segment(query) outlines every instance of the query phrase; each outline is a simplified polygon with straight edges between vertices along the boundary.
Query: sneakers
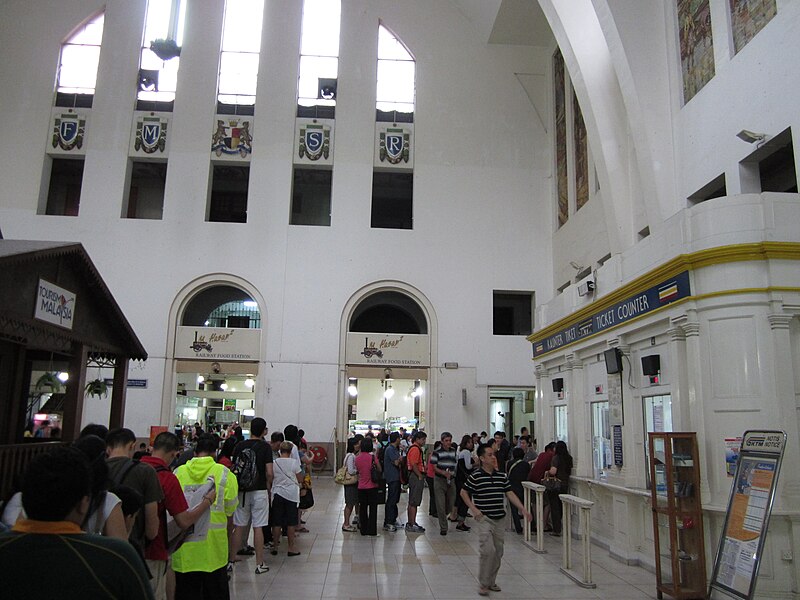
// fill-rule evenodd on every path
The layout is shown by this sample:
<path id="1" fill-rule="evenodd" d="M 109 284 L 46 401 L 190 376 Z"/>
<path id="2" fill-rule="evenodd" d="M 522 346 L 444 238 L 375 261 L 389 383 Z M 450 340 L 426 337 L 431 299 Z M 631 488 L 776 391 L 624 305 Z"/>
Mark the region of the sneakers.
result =
<path id="1" fill-rule="evenodd" d="M 397 527 L 395 525 L 391 524 L 387 524 L 383 526 L 383 528 L 384 530 L 390 532 L 395 532 L 397 531 Z"/>
<path id="2" fill-rule="evenodd" d="M 255 569 L 255 573 L 257 574 L 261 574 L 266 573 L 269 571 L 269 567 L 263 563 L 260 563 Z"/>
<path id="3" fill-rule="evenodd" d="M 466 524 L 462 522 L 457 525 L 455 529 L 461 531 L 467 532 L 471 530 L 471 527 L 467 526 Z"/>
<path id="4" fill-rule="evenodd" d="M 229 562 L 227 563 L 227 567 L 226 569 L 228 573 L 231 573 L 233 570 L 234 564 L 233 562 Z"/>
<path id="5" fill-rule="evenodd" d="M 407 523 L 405 527 L 406 532 L 417 533 L 423 533 L 425 532 L 425 528 L 417 524 Z"/>

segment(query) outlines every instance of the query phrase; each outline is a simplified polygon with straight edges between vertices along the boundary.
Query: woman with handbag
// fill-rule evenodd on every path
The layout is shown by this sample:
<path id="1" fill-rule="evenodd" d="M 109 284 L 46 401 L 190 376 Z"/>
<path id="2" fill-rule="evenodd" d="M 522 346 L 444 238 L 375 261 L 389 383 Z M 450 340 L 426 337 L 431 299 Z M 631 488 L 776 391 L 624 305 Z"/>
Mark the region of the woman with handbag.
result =
<path id="1" fill-rule="evenodd" d="M 377 458 L 373 452 L 374 448 L 372 440 L 367 438 L 360 442 L 361 453 L 354 459 L 359 478 L 358 483 L 359 519 L 359 526 L 361 535 L 377 537 L 378 484 L 381 479 L 381 467 Z"/>
<path id="2" fill-rule="evenodd" d="M 542 482 L 548 489 L 544 492 L 550 507 L 552 526 L 551 536 L 561 537 L 562 517 L 562 506 L 559 496 L 562 493 L 567 493 L 569 488 L 569 479 L 574 461 L 568 451 L 566 443 L 562 441 L 557 441 L 555 447 L 555 453 L 552 458 L 551 466 Z M 547 475 L 554 476 L 559 481 L 550 483 L 549 484 Z"/>
<path id="3" fill-rule="evenodd" d="M 344 520 L 342 528 L 342 532 L 355 532 L 356 528 L 350 523 L 350 520 L 353 510 L 358 507 L 358 472 L 354 461 L 360 452 L 360 437 L 358 438 L 349 438 L 347 444 L 347 453 L 344 460 L 343 468 L 345 471 L 345 476 L 343 482 L 345 503 L 344 514 Z"/>

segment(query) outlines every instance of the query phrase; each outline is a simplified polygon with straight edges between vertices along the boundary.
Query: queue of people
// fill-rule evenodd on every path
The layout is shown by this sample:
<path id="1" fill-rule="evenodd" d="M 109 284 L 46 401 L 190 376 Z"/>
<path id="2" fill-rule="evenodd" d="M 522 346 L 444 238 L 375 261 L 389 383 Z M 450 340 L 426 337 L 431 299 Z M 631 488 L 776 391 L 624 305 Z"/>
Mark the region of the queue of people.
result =
<path id="1" fill-rule="evenodd" d="M 556 537 L 561 535 L 561 505 L 559 495 L 568 491 L 573 460 L 564 441 L 549 443 L 541 454 L 534 449 L 534 442 L 524 429 L 511 443 L 502 430 L 490 437 L 484 432 L 463 435 L 457 447 L 453 442 L 453 435 L 446 431 L 441 433 L 432 450 L 427 452 L 427 434 L 423 431 L 357 434 L 348 439 L 347 451 L 341 473 L 336 480 L 344 486 L 344 519 L 342 530 L 347 533 L 359 532 L 363 536 L 378 536 L 378 505 L 385 504 L 383 530 L 391 534 L 402 530 L 410 534 L 424 534 L 426 529 L 416 521 L 425 488 L 429 488 L 429 515 L 437 520 L 440 535 L 445 536 L 450 532 L 450 522 L 455 522 L 455 530 L 466 533 L 476 528 L 480 558 L 479 594 L 483 596 L 500 589 L 496 579 L 502 557 L 506 501 L 510 508 L 513 525 L 517 534 L 523 534 L 526 521 L 532 521 L 532 515 L 523 503 L 523 481 L 541 483 L 545 477 L 557 482 L 546 491 L 545 523 L 537 524 Z M 406 525 L 399 523 L 397 506 L 403 485 L 408 494 Z M 467 525 L 467 516 L 474 517 L 474 527 Z"/>
<path id="2" fill-rule="evenodd" d="M 266 420 L 256 417 L 250 423 L 250 438 L 246 440 L 236 428 L 223 441 L 222 436 L 204 432 L 191 436 L 192 444 L 184 447 L 184 438 L 173 432 L 161 432 L 150 447 L 137 447 L 136 435 L 126 427 L 110 430 L 95 423 L 86 427 L 71 446 L 60 446 L 32 460 L 22 476 L 15 494 L 3 505 L 0 539 L 0 588 L 11 596 L 28 596 L 30 581 L 12 575 L 30 569 L 36 557 L 47 556 L 48 576 L 37 589 L 37 597 L 62 598 L 64 590 L 79 590 L 82 598 L 225 600 L 230 597 L 229 582 L 232 570 L 249 555 L 256 555 L 256 575 L 268 572 L 265 550 L 276 556 L 283 534 L 287 536 L 287 556 L 297 556 L 295 533 L 303 530 L 302 512 L 312 497 L 310 486 L 310 457 L 299 429 L 293 424 L 267 438 Z M 247 545 L 252 527 L 255 547 Z"/>

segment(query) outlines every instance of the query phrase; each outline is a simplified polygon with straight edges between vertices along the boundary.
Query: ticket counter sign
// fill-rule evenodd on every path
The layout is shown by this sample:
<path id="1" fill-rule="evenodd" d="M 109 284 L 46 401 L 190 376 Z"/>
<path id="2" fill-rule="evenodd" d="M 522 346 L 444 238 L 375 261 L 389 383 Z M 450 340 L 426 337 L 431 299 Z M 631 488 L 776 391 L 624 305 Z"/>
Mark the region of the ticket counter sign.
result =
<path id="1" fill-rule="evenodd" d="M 787 437 L 784 431 L 749 431 L 744 433 L 729 500 L 727 514 L 715 562 L 711 583 L 712 591 L 716 589 L 736 598 L 751 599 L 754 592 L 776 489 L 777 482 Z"/>

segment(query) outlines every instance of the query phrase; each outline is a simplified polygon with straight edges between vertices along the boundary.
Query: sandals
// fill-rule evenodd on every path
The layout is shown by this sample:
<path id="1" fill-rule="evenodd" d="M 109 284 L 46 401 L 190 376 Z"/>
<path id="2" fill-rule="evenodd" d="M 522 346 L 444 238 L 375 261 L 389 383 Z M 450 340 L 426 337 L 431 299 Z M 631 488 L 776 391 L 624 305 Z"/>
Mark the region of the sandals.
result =
<path id="1" fill-rule="evenodd" d="M 496 584 L 494 584 L 488 587 L 488 588 L 490 591 L 499 592 L 501 591 L 501 588 Z"/>
<path id="2" fill-rule="evenodd" d="M 304 526 L 300 526 L 302 527 L 298 527 L 294 530 L 298 533 L 307 533 L 310 531 Z"/>
<path id="3" fill-rule="evenodd" d="M 353 526 L 349 525 L 344 526 L 343 524 L 342 529 L 342 531 L 345 532 L 354 532 L 358 530 Z"/>

